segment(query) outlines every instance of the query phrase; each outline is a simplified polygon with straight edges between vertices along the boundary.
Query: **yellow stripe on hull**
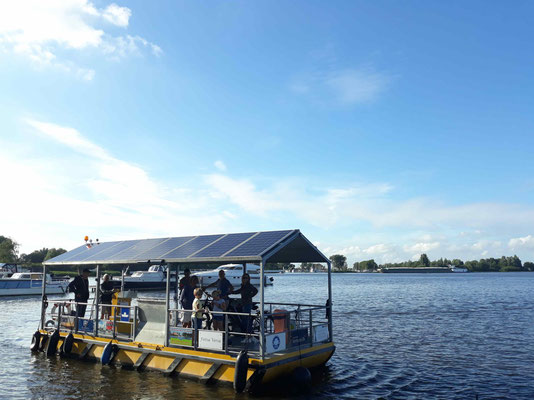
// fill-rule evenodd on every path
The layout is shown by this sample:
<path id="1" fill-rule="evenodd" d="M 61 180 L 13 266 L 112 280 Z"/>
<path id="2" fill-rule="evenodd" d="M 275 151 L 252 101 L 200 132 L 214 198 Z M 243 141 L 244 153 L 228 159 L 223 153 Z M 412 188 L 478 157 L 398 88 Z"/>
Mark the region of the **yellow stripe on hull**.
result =
<path id="1" fill-rule="evenodd" d="M 233 383 L 234 379 L 235 369 L 234 365 L 236 358 L 230 355 L 160 346 L 144 343 L 120 342 L 114 339 L 112 343 L 121 346 L 111 362 L 125 366 L 175 373 L 204 380 Z M 255 386 L 272 381 L 285 375 L 290 375 L 295 368 L 301 366 L 312 368 L 322 365 L 328 361 L 335 349 L 334 343 L 327 343 L 293 352 L 270 356 L 264 360 L 256 359 L 249 359 L 250 367 L 247 372 L 247 382 L 256 374 L 252 382 Z M 111 340 L 79 334 L 75 334 L 71 355 L 96 360 L 101 358 L 104 348 Z M 58 351 L 63 344 L 66 334 L 62 333 L 58 345 Z M 41 332 L 46 335 L 46 330 Z"/>

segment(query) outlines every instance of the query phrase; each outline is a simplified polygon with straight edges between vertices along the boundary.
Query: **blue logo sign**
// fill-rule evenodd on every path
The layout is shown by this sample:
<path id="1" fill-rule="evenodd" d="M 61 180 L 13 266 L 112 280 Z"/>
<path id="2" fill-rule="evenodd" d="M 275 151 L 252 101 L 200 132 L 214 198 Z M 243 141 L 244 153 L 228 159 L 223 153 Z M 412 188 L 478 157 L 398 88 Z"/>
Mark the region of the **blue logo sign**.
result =
<path id="1" fill-rule="evenodd" d="M 277 336 L 275 336 L 272 341 L 273 348 L 276 350 L 280 347 L 280 338 Z"/>
<path id="2" fill-rule="evenodd" d="M 130 318 L 130 309 L 128 308 L 121 308 L 120 321 L 123 322 L 129 322 Z"/>

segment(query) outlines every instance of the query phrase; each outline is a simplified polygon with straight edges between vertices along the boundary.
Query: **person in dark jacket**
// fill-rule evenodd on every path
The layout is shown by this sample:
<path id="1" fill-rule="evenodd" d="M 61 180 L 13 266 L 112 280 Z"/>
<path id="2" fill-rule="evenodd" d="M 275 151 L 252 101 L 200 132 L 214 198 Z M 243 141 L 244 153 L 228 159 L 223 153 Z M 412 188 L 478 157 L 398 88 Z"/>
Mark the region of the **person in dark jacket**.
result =
<path id="1" fill-rule="evenodd" d="M 72 282 L 69 283 L 68 287 L 68 291 L 75 294 L 74 299 L 76 303 L 87 303 L 89 296 L 89 282 L 88 278 L 90 273 L 89 269 L 83 269 L 82 274 L 74 278 Z M 76 304 L 76 310 L 78 318 L 83 318 L 85 314 L 86 304 Z"/>
<path id="2" fill-rule="evenodd" d="M 253 297 L 258 293 L 258 289 L 250 283 L 250 275 L 246 272 L 242 277 L 242 284 L 240 289 L 231 292 L 231 294 L 241 294 L 241 304 L 243 313 L 250 313 L 252 309 L 253 302 L 252 301 Z M 252 333 L 252 328 L 251 319 L 248 315 L 242 319 L 242 325 L 241 327 L 243 332 Z"/>
<path id="3" fill-rule="evenodd" d="M 100 296 L 100 303 L 103 305 L 102 310 L 102 315 L 105 320 L 110 316 L 111 312 L 111 307 L 109 306 L 112 302 L 113 294 L 115 291 L 113 283 L 110 279 L 112 277 L 108 274 L 103 275 L 103 281 L 100 286 L 101 295 Z"/>
<path id="4" fill-rule="evenodd" d="M 198 284 L 198 277 L 194 276 L 189 276 L 189 273 L 186 278 L 182 278 L 180 284 L 182 287 L 179 300 L 183 310 L 190 310 L 188 311 L 184 311 L 182 315 L 182 326 L 191 328 L 191 313 L 193 302 L 195 298 L 194 291 Z"/>

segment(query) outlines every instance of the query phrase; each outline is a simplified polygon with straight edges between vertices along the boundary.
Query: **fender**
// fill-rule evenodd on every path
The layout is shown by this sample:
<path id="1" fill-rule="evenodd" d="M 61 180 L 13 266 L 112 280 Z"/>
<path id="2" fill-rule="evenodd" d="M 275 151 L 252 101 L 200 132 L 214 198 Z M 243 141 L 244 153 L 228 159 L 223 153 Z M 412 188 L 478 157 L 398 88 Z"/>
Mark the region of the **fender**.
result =
<path id="1" fill-rule="evenodd" d="M 39 330 L 38 330 L 33 334 L 32 339 L 32 340 L 30 348 L 31 351 L 38 351 L 40 346 L 41 336 L 41 334 Z"/>
<path id="2" fill-rule="evenodd" d="M 55 354 L 57 350 L 57 345 L 59 341 L 60 337 L 59 331 L 60 330 L 56 329 L 49 338 L 48 343 L 46 350 L 46 354 L 47 356 L 51 356 Z"/>
<path id="3" fill-rule="evenodd" d="M 239 354 L 236 360 L 233 386 L 236 393 L 241 393 L 245 389 L 247 381 L 247 373 L 248 369 L 249 359 L 247 352 L 242 350 Z"/>

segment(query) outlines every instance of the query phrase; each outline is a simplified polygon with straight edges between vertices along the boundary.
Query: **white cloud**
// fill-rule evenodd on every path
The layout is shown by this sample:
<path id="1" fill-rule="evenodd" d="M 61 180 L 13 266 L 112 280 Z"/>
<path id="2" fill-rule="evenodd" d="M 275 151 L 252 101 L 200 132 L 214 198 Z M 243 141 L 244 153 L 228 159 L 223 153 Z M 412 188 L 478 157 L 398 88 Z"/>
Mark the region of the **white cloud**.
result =
<path id="1" fill-rule="evenodd" d="M 222 171 L 226 171 L 227 169 L 227 168 L 224 162 L 220 160 L 216 160 L 218 161 L 215 161 L 214 165 L 218 170 Z"/>
<path id="2" fill-rule="evenodd" d="M 78 67 L 62 54 L 67 50 L 79 52 L 92 49 L 100 50 L 114 58 L 120 58 L 132 54 L 138 54 L 141 48 L 148 48 L 156 55 L 161 55 L 161 48 L 141 37 L 129 35 L 115 36 L 105 30 L 111 25 L 123 28 L 128 27 L 131 10 L 113 3 L 102 9 L 97 8 L 88 0 L 53 0 L 49 1 L 33 0 L 19 0 L 0 3 L 0 49 L 27 57 L 39 66 L 51 66 L 74 74 L 84 80 L 93 80 L 95 73 L 94 69 Z"/>
<path id="3" fill-rule="evenodd" d="M 334 73 L 326 79 L 325 84 L 333 93 L 340 102 L 348 105 L 372 102 L 384 91 L 391 79 L 385 75 L 379 73 L 363 70 L 358 70 L 350 69 L 348 70 L 338 71 Z"/>
<path id="4" fill-rule="evenodd" d="M 419 253 L 419 254 L 428 252 L 429 251 L 437 248 L 441 245 L 440 244 L 439 242 L 421 242 L 410 245 L 405 245 L 403 248 L 405 252 L 410 253 Z"/>
<path id="5" fill-rule="evenodd" d="M 515 238 L 510 239 L 508 243 L 508 247 L 513 250 L 518 249 L 534 249 L 534 237 L 531 235 L 526 235 L 528 236 Z"/>
<path id="6" fill-rule="evenodd" d="M 170 187 L 152 177 L 140 166 L 113 156 L 109 151 L 94 143 L 76 129 L 36 120 L 25 120 L 35 134 L 32 145 L 20 146 L 0 139 L 0 165 L 15 172 L 3 178 L 3 183 L 17 196 L 0 196 L 0 219 L 2 223 L 2 231 L 21 243 L 21 252 L 29 252 L 42 247 L 59 247 L 72 248 L 80 243 L 85 234 L 103 240 L 187 235 L 229 231 L 231 227 L 225 225 L 236 218 L 231 212 L 224 212 L 210 204 L 208 194 L 201 189 L 193 190 L 177 187 Z M 57 147 L 64 156 L 58 157 L 39 152 L 37 142 Z M 232 225 L 235 232 L 235 221 Z"/>
<path id="7" fill-rule="evenodd" d="M 103 240 L 133 237 L 155 237 L 259 229 L 301 228 L 310 238 L 321 242 L 321 250 L 328 255 L 340 252 L 349 258 L 349 263 L 374 258 L 378 263 L 402 261 L 425 252 L 435 257 L 471 259 L 489 256 L 499 257 L 513 248 L 521 258 L 528 257 L 534 245 L 534 237 L 530 235 L 511 239 L 502 235 L 503 231 L 523 232 L 534 224 L 534 211 L 527 206 L 487 203 L 453 206 L 429 199 L 396 199 L 395 185 L 377 182 L 323 186 L 318 182 L 295 178 L 267 179 L 237 178 L 222 173 L 200 176 L 192 186 L 177 180 L 170 185 L 152 178 L 143 166 L 115 157 L 102 141 L 97 144 L 76 129 L 28 118 L 26 123 L 34 134 L 30 144 L 16 148 L 15 141 L 0 138 L 0 164 L 15 172 L 4 177 L 4 186 L 18 196 L 0 196 L 0 219 L 4 233 L 20 241 L 25 252 L 41 247 L 73 247 L 85 233 Z M 40 150 L 39 143 L 56 146 L 62 153 L 61 158 Z M 460 232 L 477 232 L 471 238 Z"/>
<path id="8" fill-rule="evenodd" d="M 362 68 L 358 69 L 350 68 L 348 69 L 336 69 L 318 73 L 306 74 L 294 80 L 289 86 L 290 90 L 297 95 L 305 96 L 321 103 L 326 102 L 340 105 L 349 106 L 360 104 L 370 103 L 376 100 L 387 88 L 392 79 L 389 75 L 375 71 L 369 68 Z"/>
<path id="9" fill-rule="evenodd" d="M 120 27 L 127 27 L 129 23 L 129 19 L 131 16 L 131 10 L 126 7 L 121 7 L 114 3 L 108 6 L 101 14 L 104 19 L 111 23 Z"/>

